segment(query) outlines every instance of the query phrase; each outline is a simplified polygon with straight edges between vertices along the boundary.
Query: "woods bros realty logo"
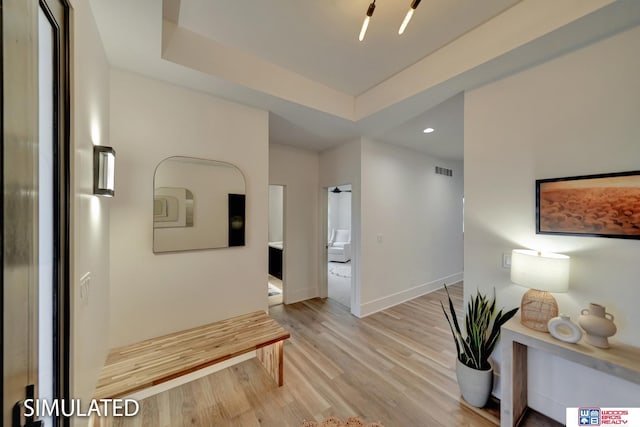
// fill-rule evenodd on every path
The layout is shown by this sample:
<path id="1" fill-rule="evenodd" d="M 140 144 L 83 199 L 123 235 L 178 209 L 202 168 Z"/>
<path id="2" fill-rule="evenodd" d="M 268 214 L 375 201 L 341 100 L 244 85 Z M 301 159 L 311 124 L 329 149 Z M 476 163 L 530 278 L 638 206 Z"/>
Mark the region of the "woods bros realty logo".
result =
<path id="1" fill-rule="evenodd" d="M 615 425 L 640 426 L 640 408 L 608 408 L 586 407 L 580 408 L 567 408 L 566 413 L 566 423 L 567 427 L 582 426 L 596 426 Z"/>

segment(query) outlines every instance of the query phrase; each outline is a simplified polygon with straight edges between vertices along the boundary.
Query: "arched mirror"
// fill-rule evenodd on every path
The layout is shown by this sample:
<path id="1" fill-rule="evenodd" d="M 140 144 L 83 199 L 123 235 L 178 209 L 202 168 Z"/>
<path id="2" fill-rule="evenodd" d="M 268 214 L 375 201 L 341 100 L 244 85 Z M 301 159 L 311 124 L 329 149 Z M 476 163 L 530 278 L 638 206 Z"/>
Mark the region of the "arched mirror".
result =
<path id="1" fill-rule="evenodd" d="M 245 182 L 243 174 L 236 166 L 224 162 L 188 157 L 168 157 L 157 165 L 154 178 L 153 221 L 153 251 L 156 253 L 241 246 L 245 245 Z"/>

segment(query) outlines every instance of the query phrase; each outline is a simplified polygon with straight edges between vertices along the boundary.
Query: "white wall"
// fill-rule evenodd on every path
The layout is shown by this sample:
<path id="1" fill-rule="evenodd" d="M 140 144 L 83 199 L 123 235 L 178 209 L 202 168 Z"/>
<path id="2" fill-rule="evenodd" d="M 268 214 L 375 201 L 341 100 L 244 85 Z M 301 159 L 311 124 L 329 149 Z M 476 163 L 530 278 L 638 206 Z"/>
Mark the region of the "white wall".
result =
<path id="1" fill-rule="evenodd" d="M 317 297 L 319 293 L 318 286 L 320 249 L 323 242 L 320 238 L 318 217 L 319 207 L 319 157 L 318 153 L 302 149 L 281 145 L 269 144 L 269 184 L 285 186 L 284 195 L 284 252 L 283 256 L 284 290 L 284 302 L 288 304 L 310 298 Z M 265 254 L 267 250 L 266 244 L 264 248 Z"/>
<path id="2" fill-rule="evenodd" d="M 351 221 L 352 199 L 352 191 L 344 191 L 338 194 L 339 205 L 338 206 L 338 215 L 337 228 L 351 230 Z M 350 186 L 346 186 L 347 190 L 351 190 Z"/>
<path id="3" fill-rule="evenodd" d="M 269 242 L 283 242 L 284 203 L 284 187 L 280 185 L 269 185 L 269 219 L 268 238 Z M 271 176 L 271 153 L 272 151 L 270 147 L 270 178 Z"/>
<path id="4" fill-rule="evenodd" d="M 109 66 L 88 1 L 72 1 L 71 45 L 72 118 L 71 159 L 72 181 L 71 238 L 71 396 L 87 401 L 92 398 L 98 376 L 108 353 L 109 282 L 109 217 L 112 200 L 93 195 L 93 145 L 110 145 L 109 108 Z M 80 279 L 88 272 L 91 276 L 88 298 L 80 300 Z M 86 419 L 74 418 L 73 425 L 86 425 Z"/>
<path id="5" fill-rule="evenodd" d="M 332 229 L 344 229 L 351 230 L 351 215 L 352 193 L 344 190 L 352 188 L 349 186 L 341 186 L 342 192 L 340 193 L 336 193 L 332 192 L 332 188 L 328 188 L 328 230 L 330 235 Z"/>
<path id="6" fill-rule="evenodd" d="M 363 316 L 416 297 L 442 287 L 443 283 L 454 283 L 462 279 L 463 263 L 462 207 L 463 189 L 463 162 L 437 160 L 414 150 L 364 139 L 362 143 L 361 226 L 361 269 L 362 273 L 361 308 Z M 434 174 L 436 165 L 453 169 L 453 177 Z"/>
<path id="7" fill-rule="evenodd" d="M 321 153 L 320 160 L 320 187 L 330 187 L 346 183 L 352 183 L 352 279 L 351 312 L 357 316 L 363 316 L 403 302 L 441 287 L 443 283 L 453 283 L 462 279 L 463 263 L 462 221 L 463 167 L 462 162 L 441 161 L 413 150 L 363 138 Z M 435 165 L 453 168 L 455 176 L 449 177 L 435 174 Z"/>
<path id="8" fill-rule="evenodd" d="M 250 312 L 268 308 L 266 295 L 268 204 L 268 113 L 120 70 L 111 70 L 111 132 L 113 145 L 117 152 L 117 192 L 112 204 L 111 219 L 111 327 L 110 346 L 117 346 Z M 231 248 L 154 255 L 152 251 L 152 223 L 153 179 L 155 167 L 165 158 L 177 155 L 224 161 L 236 165 L 244 174 L 246 181 L 246 246 Z"/>
<path id="9" fill-rule="evenodd" d="M 320 187 L 327 188 L 342 184 L 352 184 L 352 206 L 351 247 L 352 254 L 351 265 L 351 313 L 359 317 L 362 315 L 360 304 L 361 283 L 360 274 L 360 246 L 361 202 L 360 196 L 361 188 L 361 153 L 362 141 L 358 139 L 324 151 L 320 153 Z M 320 215 L 320 238 L 324 247 L 328 230 L 324 229 L 324 224 L 327 220 L 327 207 L 328 199 L 326 191 L 322 191 L 320 198 L 322 211 Z M 326 269 L 324 265 L 319 276 L 326 285 Z M 321 296 L 326 296 L 326 288 L 320 290 Z"/>
<path id="10" fill-rule="evenodd" d="M 592 302 L 603 304 L 615 316 L 618 329 L 617 340 L 636 346 L 640 345 L 640 312 L 637 308 L 640 297 L 638 282 L 640 275 L 640 246 L 636 240 L 535 235 L 535 179 L 638 170 L 640 123 L 637 116 L 640 109 L 640 58 L 638 54 L 639 26 L 632 29 L 467 93 L 465 99 L 465 291 L 466 297 L 477 288 L 489 292 L 495 285 L 500 304 L 508 307 L 517 306 L 525 289 L 509 283 L 509 271 L 501 268 L 501 254 L 515 248 L 538 248 L 571 255 L 570 292 L 556 295 L 561 310 L 576 320 L 580 309 Z M 530 356 L 529 397 L 530 406 L 564 423 L 564 406 L 636 406 L 640 386 L 540 353 Z"/>

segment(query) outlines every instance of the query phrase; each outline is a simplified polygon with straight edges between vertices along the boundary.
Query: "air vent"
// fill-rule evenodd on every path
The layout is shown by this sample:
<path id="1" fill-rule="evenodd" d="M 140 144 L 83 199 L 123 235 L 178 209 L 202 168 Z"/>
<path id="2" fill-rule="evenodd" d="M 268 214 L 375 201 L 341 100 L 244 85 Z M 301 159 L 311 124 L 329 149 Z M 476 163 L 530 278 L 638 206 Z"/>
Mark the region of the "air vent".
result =
<path id="1" fill-rule="evenodd" d="M 437 174 L 443 175 L 451 177 L 453 176 L 453 172 L 452 169 L 445 168 L 437 166 L 435 168 L 436 175 Z"/>

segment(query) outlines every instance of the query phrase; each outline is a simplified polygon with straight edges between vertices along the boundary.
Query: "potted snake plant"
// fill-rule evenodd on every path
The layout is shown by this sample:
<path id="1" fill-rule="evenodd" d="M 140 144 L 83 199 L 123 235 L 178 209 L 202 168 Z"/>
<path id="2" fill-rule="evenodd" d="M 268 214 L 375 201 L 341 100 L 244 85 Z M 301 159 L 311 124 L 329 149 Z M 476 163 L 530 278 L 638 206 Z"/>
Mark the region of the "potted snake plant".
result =
<path id="1" fill-rule="evenodd" d="M 442 309 L 451 329 L 457 351 L 456 374 L 459 386 L 464 400 L 476 407 L 484 407 L 490 396 L 493 384 L 493 368 L 489 362 L 490 356 L 498 341 L 500 334 L 500 327 L 516 314 L 518 307 L 503 313 L 502 309 L 496 314 L 495 290 L 491 300 L 479 291 L 469 300 L 464 320 L 465 335 L 463 335 L 448 289 L 445 284 L 449 306 L 449 315 L 441 301 Z"/>

